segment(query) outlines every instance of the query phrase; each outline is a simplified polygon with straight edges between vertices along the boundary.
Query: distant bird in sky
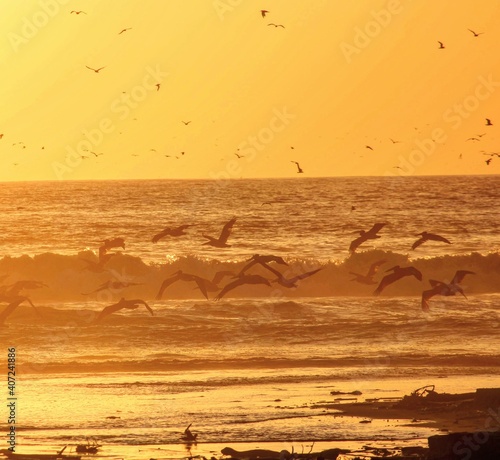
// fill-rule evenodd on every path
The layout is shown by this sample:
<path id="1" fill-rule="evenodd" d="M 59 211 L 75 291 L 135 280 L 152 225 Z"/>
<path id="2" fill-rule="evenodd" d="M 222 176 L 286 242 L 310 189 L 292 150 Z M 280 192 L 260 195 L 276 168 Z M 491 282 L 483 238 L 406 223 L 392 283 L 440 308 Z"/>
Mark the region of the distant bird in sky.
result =
<path id="1" fill-rule="evenodd" d="M 85 67 L 87 68 L 95 72 L 96 73 L 100 73 L 98 72 L 106 67 L 107 66 L 100 67 L 102 68 L 95 69 L 88 66 Z"/>
<path id="2" fill-rule="evenodd" d="M 364 147 L 373 151 L 374 149 L 369 145 L 367 145 Z"/>
<path id="3" fill-rule="evenodd" d="M 168 227 L 164 228 L 161 232 L 153 236 L 152 241 L 153 243 L 157 243 L 158 241 L 166 236 L 178 237 L 181 236 L 186 235 L 185 230 L 193 225 L 190 224 L 186 224 L 176 227 Z"/>
<path id="4" fill-rule="evenodd" d="M 360 245 L 369 239 L 376 239 L 381 237 L 377 234 L 387 223 L 375 223 L 370 230 L 366 231 L 362 230 L 359 232 L 360 236 L 352 241 L 348 250 L 353 253 Z"/>
<path id="5" fill-rule="evenodd" d="M 182 121 L 183 124 L 187 126 L 188 125 L 192 122 L 191 121 L 187 121 L 186 123 L 186 121 Z"/>
<path id="6" fill-rule="evenodd" d="M 260 10 L 261 12 L 262 18 L 265 18 L 266 14 L 270 12 L 266 10 Z"/>
<path id="7" fill-rule="evenodd" d="M 490 159 L 485 160 L 485 162 L 488 166 L 491 162 L 492 160 L 492 158 L 488 158 Z"/>
<path id="8" fill-rule="evenodd" d="M 244 158 L 244 156 L 242 155 L 240 155 L 236 153 L 234 153 L 235 157 L 236 155 L 238 159 Z"/>
<path id="9" fill-rule="evenodd" d="M 472 138 L 468 138 L 467 141 L 479 141 L 481 140 L 475 137 L 470 137 Z"/>
<path id="10" fill-rule="evenodd" d="M 132 29 L 130 26 L 129 28 L 125 28 L 121 30 L 118 34 L 121 34 L 127 31 Z"/>
<path id="11" fill-rule="evenodd" d="M 161 90 L 160 89 L 161 84 L 159 83 L 158 82 L 155 86 L 157 87 L 157 91 Z"/>
<path id="12" fill-rule="evenodd" d="M 181 270 L 179 270 L 170 277 L 164 280 L 162 284 L 156 297 L 157 300 L 160 300 L 166 288 L 172 284 L 178 281 L 195 282 L 202 293 L 208 301 L 207 284 L 212 283 L 205 279 L 195 275 L 185 273 Z"/>
<path id="13" fill-rule="evenodd" d="M 350 274 L 356 277 L 349 281 L 356 281 L 362 284 L 373 285 L 378 283 L 373 279 L 375 274 L 378 272 L 380 266 L 386 263 L 386 260 L 380 260 L 371 264 L 371 265 L 368 271 L 365 275 L 350 271 Z"/>
<path id="14" fill-rule="evenodd" d="M 319 272 L 322 268 L 315 269 L 290 278 L 285 278 L 284 275 L 277 270 L 270 266 L 265 263 L 261 263 L 262 266 L 270 271 L 277 276 L 277 279 L 272 281 L 276 282 L 282 286 L 289 288 L 293 288 L 297 287 L 297 282 L 301 280 L 309 277 Z"/>
<path id="15" fill-rule="evenodd" d="M 84 13 L 82 14 L 87 14 L 86 12 L 79 10 L 80 11 L 73 10 L 69 13 L 71 14 L 75 14 L 78 15 Z"/>
<path id="16" fill-rule="evenodd" d="M 202 235 L 206 239 L 210 240 L 202 244 L 204 245 L 208 245 L 219 248 L 231 247 L 226 243 L 229 237 L 233 226 L 236 221 L 236 218 L 233 218 L 225 224 L 218 239 L 212 237 L 207 235 Z"/>
<path id="17" fill-rule="evenodd" d="M 302 173 L 304 172 L 302 168 L 300 166 L 298 162 L 292 160 L 291 162 L 296 164 L 297 168 L 298 168 L 297 173 Z"/>
<path id="18" fill-rule="evenodd" d="M 492 119 L 487 118 L 485 119 L 486 121 L 485 125 L 488 126 L 493 126 L 493 124 L 491 120 Z"/>
<path id="19" fill-rule="evenodd" d="M 264 264 L 272 262 L 283 265 L 289 265 L 283 258 L 279 256 L 269 255 L 265 255 L 255 254 L 246 262 L 248 262 L 240 271 L 237 276 L 241 276 L 250 268 L 256 264 Z"/>
<path id="20" fill-rule="evenodd" d="M 285 26 L 281 24 L 269 23 L 268 26 L 274 26 L 275 28 L 280 27 L 285 28 Z"/>
<path id="21" fill-rule="evenodd" d="M 402 268 L 398 265 L 397 265 L 385 271 L 387 272 L 391 271 L 394 273 L 387 275 L 382 279 L 377 288 L 374 292 L 374 295 L 378 295 L 389 285 L 395 282 L 404 277 L 409 276 L 413 276 L 422 282 L 422 274 L 419 270 L 412 266 Z"/>
<path id="22" fill-rule="evenodd" d="M 467 29 L 475 36 L 473 37 L 478 37 L 480 35 L 484 34 L 483 32 L 477 33 L 471 29 Z"/>
<path id="23" fill-rule="evenodd" d="M 245 284 L 264 284 L 271 287 L 270 281 L 265 278 L 259 275 L 244 275 L 238 278 L 225 286 L 214 299 L 214 300 L 218 301 L 223 297 L 230 291 L 236 288 Z"/>
<path id="24" fill-rule="evenodd" d="M 122 309 L 129 309 L 131 310 L 136 309 L 143 304 L 153 317 L 154 313 L 150 306 L 143 300 L 139 299 L 126 300 L 126 299 L 122 297 L 119 302 L 108 306 L 103 309 L 99 314 L 93 323 L 98 323 L 104 318 Z"/>
<path id="25" fill-rule="evenodd" d="M 421 304 L 423 311 L 429 311 L 429 306 L 428 301 L 436 295 L 449 296 L 454 296 L 458 292 L 467 299 L 460 284 L 466 275 L 471 274 L 475 274 L 474 272 L 466 270 L 458 270 L 450 283 L 446 283 L 439 281 L 433 280 L 429 280 L 432 287 L 431 289 L 423 291 L 422 295 Z"/>
<path id="26" fill-rule="evenodd" d="M 400 143 L 401 143 L 401 141 L 397 141 L 392 139 L 391 137 L 390 139 L 393 144 Z"/>
<path id="27" fill-rule="evenodd" d="M 439 42 L 438 40 L 439 46 L 440 44 L 439 49 L 445 49 L 445 48 L 444 44 L 440 41 Z"/>
<path id="28" fill-rule="evenodd" d="M 425 231 L 416 235 L 421 236 L 412 246 L 412 250 L 416 249 L 418 247 L 424 243 L 429 240 L 443 242 L 448 244 L 452 244 L 449 240 L 439 235 L 430 233 L 429 233 Z"/>

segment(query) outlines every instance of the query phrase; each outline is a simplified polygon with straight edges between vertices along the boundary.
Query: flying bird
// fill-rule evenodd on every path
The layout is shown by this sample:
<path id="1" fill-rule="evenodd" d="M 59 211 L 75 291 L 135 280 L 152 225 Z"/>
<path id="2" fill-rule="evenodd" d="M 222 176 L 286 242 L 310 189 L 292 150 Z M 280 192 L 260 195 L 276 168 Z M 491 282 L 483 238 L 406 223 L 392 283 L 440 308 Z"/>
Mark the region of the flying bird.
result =
<path id="1" fill-rule="evenodd" d="M 250 268 L 256 264 L 265 264 L 271 262 L 275 262 L 282 265 L 288 265 L 283 258 L 279 256 L 269 255 L 265 255 L 255 254 L 246 262 L 248 262 L 240 271 L 237 276 L 241 276 Z"/>
<path id="2" fill-rule="evenodd" d="M 142 283 L 125 282 L 108 280 L 110 281 L 108 281 L 103 283 L 94 290 L 87 293 L 82 293 L 82 295 L 88 295 L 105 290 L 116 291 L 120 291 L 128 287 L 133 286 L 141 285 Z"/>
<path id="3" fill-rule="evenodd" d="M 188 125 L 192 122 L 190 121 L 186 121 L 188 122 L 182 121 L 183 124 L 187 126 Z"/>
<path id="4" fill-rule="evenodd" d="M 259 275 L 244 275 L 228 284 L 224 287 L 214 299 L 214 300 L 218 301 L 219 300 L 230 291 L 242 285 L 247 284 L 264 284 L 271 287 L 270 281 L 265 278 Z"/>
<path id="5" fill-rule="evenodd" d="M 366 231 L 362 230 L 359 232 L 360 236 L 352 241 L 349 248 L 350 252 L 354 253 L 357 248 L 363 243 L 369 239 L 376 239 L 381 237 L 377 234 L 387 223 L 375 223 L 370 230 Z"/>
<path id="6" fill-rule="evenodd" d="M 186 224 L 178 227 L 168 227 L 164 228 L 161 232 L 153 236 L 152 241 L 153 243 L 157 243 L 160 239 L 165 237 L 166 236 L 178 237 L 181 236 L 186 235 L 185 230 L 193 225 L 189 224 Z"/>
<path id="7" fill-rule="evenodd" d="M 85 12 L 80 10 L 80 11 L 73 10 L 69 13 L 72 14 L 76 14 L 78 15 L 83 13 L 84 14 L 88 14 Z"/>
<path id="8" fill-rule="evenodd" d="M 202 235 L 206 239 L 210 240 L 202 244 L 204 245 L 208 245 L 219 248 L 231 247 L 226 243 L 229 237 L 233 226 L 236 221 L 236 218 L 233 218 L 225 224 L 218 239 L 212 237 L 207 235 Z"/>
<path id="9" fill-rule="evenodd" d="M 95 69 L 88 66 L 85 67 L 87 68 L 95 72 L 96 73 L 100 73 L 98 72 L 106 67 L 107 66 L 100 67 L 102 68 Z"/>
<path id="10" fill-rule="evenodd" d="M 125 28 L 121 30 L 118 34 L 121 34 L 127 31 L 132 29 L 131 27 L 129 28 Z"/>
<path id="11" fill-rule="evenodd" d="M 170 278 L 165 279 L 160 287 L 159 291 L 156 297 L 157 300 L 160 300 L 166 288 L 172 284 L 178 281 L 195 282 L 200 290 L 208 301 L 208 295 L 206 285 L 211 282 L 205 279 L 198 276 L 185 273 L 181 270 L 177 270 Z"/>
<path id="12" fill-rule="evenodd" d="M 0 302 L 8 302 L 7 306 L 0 314 L 0 327 L 4 322 L 10 314 L 11 315 L 20 304 L 24 302 L 28 302 L 37 313 L 41 317 L 40 313 L 35 306 L 28 297 L 24 296 L 18 296 L 0 295 Z"/>
<path id="13" fill-rule="evenodd" d="M 416 235 L 421 236 L 412 246 L 411 249 L 413 250 L 415 249 L 427 241 L 431 240 L 434 241 L 438 241 L 443 242 L 448 244 L 452 244 L 449 240 L 439 235 L 430 233 L 429 233 L 425 231 Z"/>
<path id="14" fill-rule="evenodd" d="M 466 270 L 458 270 L 455 274 L 452 280 L 449 284 L 439 281 L 433 280 L 429 280 L 432 287 L 431 289 L 423 291 L 422 295 L 421 304 L 423 311 L 429 311 L 429 306 L 428 301 L 436 295 L 449 296 L 455 296 L 458 291 L 463 297 L 467 299 L 460 284 L 466 275 L 471 274 L 475 274 L 474 272 Z"/>
<path id="15" fill-rule="evenodd" d="M 123 297 L 116 303 L 108 306 L 103 309 L 99 314 L 93 323 L 98 323 L 104 318 L 122 309 L 128 309 L 132 310 L 136 309 L 143 304 L 153 317 L 154 313 L 150 306 L 143 300 L 139 299 L 126 300 Z"/>
<path id="16" fill-rule="evenodd" d="M 265 18 L 266 14 L 270 12 L 266 10 L 261 10 L 262 19 L 263 18 Z"/>
<path id="17" fill-rule="evenodd" d="M 266 264 L 267 263 L 261 263 L 262 266 L 270 271 L 277 276 L 277 279 L 272 281 L 277 283 L 284 287 L 293 288 L 297 287 L 297 282 L 301 280 L 310 277 L 318 272 L 323 269 L 320 268 L 310 271 L 301 274 L 291 278 L 285 278 L 282 273 Z"/>
<path id="18" fill-rule="evenodd" d="M 473 37 L 478 37 L 479 35 L 484 34 L 483 32 L 477 33 L 471 29 L 467 29 L 475 36 Z"/>
<path id="19" fill-rule="evenodd" d="M 274 26 L 275 28 L 280 27 L 285 28 L 285 26 L 281 24 L 269 23 L 268 26 Z"/>
<path id="20" fill-rule="evenodd" d="M 393 283 L 404 277 L 409 276 L 413 276 L 422 282 L 422 274 L 419 270 L 412 266 L 402 268 L 398 265 L 397 265 L 385 271 L 387 272 L 391 271 L 394 273 L 387 275 L 383 278 L 374 292 L 374 295 L 378 295 L 382 292 L 384 288 Z"/>
<path id="21" fill-rule="evenodd" d="M 393 144 L 400 143 L 402 142 L 400 141 L 396 141 L 391 138 L 390 139 Z"/>
<path id="22" fill-rule="evenodd" d="M 438 40 L 439 46 L 440 44 L 439 49 L 443 49 L 445 48 L 444 44 L 440 41 L 439 42 Z"/>
<path id="23" fill-rule="evenodd" d="M 356 277 L 349 281 L 356 281 L 362 284 L 372 285 L 378 283 L 373 279 L 375 274 L 378 272 L 380 266 L 386 263 L 386 260 L 380 260 L 371 264 L 366 276 L 352 271 L 348 272 Z"/>
<path id="24" fill-rule="evenodd" d="M 485 125 L 488 126 L 493 126 L 493 124 L 491 120 L 492 119 L 487 118 L 485 119 L 486 121 Z"/>
<path id="25" fill-rule="evenodd" d="M 38 289 L 45 287 L 49 287 L 45 283 L 33 280 L 19 280 L 12 284 L 0 287 L 0 291 L 2 295 L 13 296 L 20 296 L 21 291 L 25 290 Z"/>
<path id="26" fill-rule="evenodd" d="M 155 86 L 157 87 L 157 91 L 161 90 L 160 89 L 161 84 L 159 83 L 158 82 Z"/>
<path id="27" fill-rule="evenodd" d="M 292 160 L 291 162 L 296 164 L 297 168 L 298 168 L 297 173 L 302 173 L 304 172 L 302 168 L 300 166 L 298 162 Z"/>
<path id="28" fill-rule="evenodd" d="M 375 150 L 369 145 L 364 146 L 368 149 L 373 150 L 371 151 Z"/>

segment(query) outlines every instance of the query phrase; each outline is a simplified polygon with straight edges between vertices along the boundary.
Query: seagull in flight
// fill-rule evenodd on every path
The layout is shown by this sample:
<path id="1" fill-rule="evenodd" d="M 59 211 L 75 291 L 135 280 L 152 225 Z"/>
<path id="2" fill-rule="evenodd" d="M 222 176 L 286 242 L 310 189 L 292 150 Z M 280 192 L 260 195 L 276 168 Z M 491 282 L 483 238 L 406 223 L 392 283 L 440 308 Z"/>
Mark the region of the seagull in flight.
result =
<path id="1" fill-rule="evenodd" d="M 237 276 L 239 277 L 243 275 L 247 270 L 256 264 L 266 264 L 270 262 L 274 262 L 278 264 L 284 265 L 288 265 L 283 258 L 279 256 L 269 255 L 265 255 L 255 254 L 246 262 L 248 262 L 240 271 Z"/>
<path id="2" fill-rule="evenodd" d="M 122 309 L 128 309 L 132 310 L 136 309 L 143 304 L 153 317 L 154 313 L 150 306 L 143 300 L 139 299 L 126 300 L 122 297 L 119 302 L 108 306 L 103 309 L 99 314 L 93 323 L 98 323 L 104 318 Z"/>
<path id="3" fill-rule="evenodd" d="M 487 118 L 485 119 L 486 121 L 486 126 L 493 126 L 493 124 L 491 120 L 492 119 Z"/>
<path id="4" fill-rule="evenodd" d="M 265 18 L 266 14 L 270 12 L 266 10 L 261 10 L 262 19 L 263 18 Z"/>
<path id="5" fill-rule="evenodd" d="M 302 173 L 304 172 L 302 168 L 300 167 L 299 163 L 295 161 L 291 161 L 291 162 L 296 164 L 297 168 L 298 168 L 297 173 Z"/>
<path id="6" fill-rule="evenodd" d="M 371 151 L 375 150 L 369 145 L 364 146 L 368 149 L 373 150 Z"/>
<path id="7" fill-rule="evenodd" d="M 357 248 L 363 243 L 369 239 L 376 239 L 381 237 L 377 234 L 387 223 L 375 223 L 370 230 L 366 231 L 362 230 L 359 232 L 360 236 L 352 241 L 348 250 L 353 254 Z"/>
<path id="8" fill-rule="evenodd" d="M 471 274 L 475 274 L 474 272 L 466 270 L 458 270 L 455 274 L 452 280 L 449 284 L 439 281 L 433 280 L 429 280 L 432 287 L 431 289 L 423 291 L 422 295 L 421 304 L 423 311 L 429 311 L 429 306 L 428 302 L 432 297 L 436 295 L 449 296 L 455 296 L 458 291 L 463 297 L 467 299 L 460 284 L 466 275 Z"/>
<path id="9" fill-rule="evenodd" d="M 374 295 L 378 295 L 382 292 L 384 288 L 398 280 L 404 277 L 409 276 L 413 276 L 422 282 L 422 274 L 419 270 L 412 266 L 402 268 L 398 265 L 397 265 L 385 271 L 387 272 L 391 271 L 394 273 L 387 275 L 383 278 L 374 292 Z"/>
<path id="10" fill-rule="evenodd" d="M 229 237 L 233 226 L 236 221 L 235 217 L 229 221 L 225 224 L 218 239 L 212 237 L 207 235 L 202 235 L 206 239 L 210 240 L 202 244 L 204 245 L 208 245 L 219 248 L 231 247 L 226 243 Z"/>
<path id="11" fill-rule="evenodd" d="M 440 44 L 439 49 L 445 49 L 445 48 L 444 44 L 440 41 L 439 42 L 438 40 L 439 46 Z"/>
<path id="12" fill-rule="evenodd" d="M 75 14 L 78 15 L 83 13 L 84 14 L 88 14 L 85 12 L 80 10 L 80 11 L 73 10 L 69 13 L 71 14 Z"/>
<path id="13" fill-rule="evenodd" d="M 401 143 L 401 141 L 393 140 L 391 137 L 390 139 L 393 144 L 400 143 Z"/>
<path id="14" fill-rule="evenodd" d="M 373 278 L 378 271 L 380 266 L 386 263 L 386 260 L 380 260 L 373 263 L 370 267 L 366 275 L 364 275 L 354 272 L 349 272 L 350 274 L 356 277 L 349 281 L 356 281 L 362 284 L 372 285 L 377 283 Z"/>
<path id="15" fill-rule="evenodd" d="M 96 73 L 100 73 L 98 72 L 106 67 L 107 66 L 100 67 L 102 68 L 95 69 L 88 66 L 85 67 L 87 68 L 95 72 Z"/>
<path id="16" fill-rule="evenodd" d="M 452 244 L 449 240 L 439 235 L 430 233 L 429 233 L 425 231 L 416 235 L 420 236 L 420 237 L 412 246 L 412 250 L 416 249 L 418 247 L 427 241 L 431 240 L 443 242 L 448 244 Z"/>
<path id="17" fill-rule="evenodd" d="M 157 91 L 161 90 L 160 89 L 161 84 L 159 83 L 158 82 L 155 86 L 157 87 Z"/>
<path id="18" fill-rule="evenodd" d="M 130 26 L 129 28 L 125 28 L 121 30 L 118 34 L 121 34 L 127 31 L 132 29 Z"/>
<path id="19" fill-rule="evenodd" d="M 264 284 L 271 287 L 270 281 L 265 278 L 259 275 L 243 275 L 225 286 L 214 299 L 214 300 L 218 301 L 219 300 L 230 291 L 242 285 L 247 284 Z"/>
<path id="20" fill-rule="evenodd" d="M 285 26 L 281 24 L 269 23 L 268 26 L 274 26 L 275 28 L 280 27 L 285 28 Z"/>
<path id="21" fill-rule="evenodd" d="M 467 29 L 475 36 L 473 37 L 478 37 L 480 35 L 484 34 L 484 32 L 477 33 L 471 29 Z"/>
<path id="22" fill-rule="evenodd" d="M 7 318 L 7 317 L 11 315 L 20 304 L 24 302 L 28 302 L 37 313 L 41 317 L 40 313 L 35 306 L 28 297 L 24 296 L 16 296 L 0 295 L 0 302 L 8 302 L 7 306 L 0 314 L 0 327 Z"/>
<path id="23" fill-rule="evenodd" d="M 186 121 L 182 121 L 183 124 L 187 126 L 188 125 L 192 122 L 191 121 L 187 121 L 186 123 Z"/>
<path id="24" fill-rule="evenodd" d="M 160 239 L 166 236 L 178 237 L 181 236 L 186 235 L 185 230 L 193 225 L 189 224 L 185 224 L 178 227 L 168 227 L 164 228 L 161 232 L 153 236 L 152 241 L 153 243 L 157 243 Z"/>

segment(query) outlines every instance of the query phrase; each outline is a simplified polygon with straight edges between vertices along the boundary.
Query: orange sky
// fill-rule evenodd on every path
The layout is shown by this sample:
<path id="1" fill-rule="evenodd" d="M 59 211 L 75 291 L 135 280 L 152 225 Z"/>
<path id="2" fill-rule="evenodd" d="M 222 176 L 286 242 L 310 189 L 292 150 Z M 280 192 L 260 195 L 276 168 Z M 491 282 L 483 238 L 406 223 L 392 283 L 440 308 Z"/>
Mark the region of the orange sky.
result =
<path id="1" fill-rule="evenodd" d="M 442 2 L 403 0 L 311 0 L 307 2 L 284 0 L 247 1 L 243 0 L 25 0 L 0 3 L 0 25 L 3 39 L 0 46 L 0 135 L 0 180 L 56 180 L 89 179 L 297 177 L 297 170 L 291 160 L 299 161 L 305 176 L 383 175 L 388 174 L 497 174 L 500 170 L 500 157 L 493 156 L 489 166 L 483 153 L 500 152 L 500 31 L 497 26 L 500 4 L 489 0 Z M 104 68 L 97 74 L 86 67 Z M 468 29 L 485 33 L 474 37 Z M 490 118 L 494 126 L 485 126 L 485 118 Z M 260 9 L 269 11 L 263 19 Z"/>

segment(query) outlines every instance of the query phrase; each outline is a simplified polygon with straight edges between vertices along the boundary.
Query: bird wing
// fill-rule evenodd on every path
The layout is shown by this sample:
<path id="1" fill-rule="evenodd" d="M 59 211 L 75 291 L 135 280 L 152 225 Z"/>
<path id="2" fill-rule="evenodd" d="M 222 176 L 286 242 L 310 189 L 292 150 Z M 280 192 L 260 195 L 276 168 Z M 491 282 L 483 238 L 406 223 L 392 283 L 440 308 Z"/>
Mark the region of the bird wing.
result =
<path id="1" fill-rule="evenodd" d="M 246 282 L 242 279 L 238 279 L 226 285 L 219 293 L 219 294 L 213 299 L 217 301 L 219 300 L 226 294 L 233 289 L 245 283 Z"/>
<path id="2" fill-rule="evenodd" d="M 245 271 L 247 270 L 257 263 L 257 261 L 256 260 L 252 258 L 240 271 L 237 275 L 239 277 L 243 275 L 244 275 Z"/>
<path id="3" fill-rule="evenodd" d="M 428 233 L 427 235 L 427 239 L 431 240 L 444 242 L 450 244 L 452 243 L 447 239 L 439 235 L 435 234 Z"/>
<path id="4" fill-rule="evenodd" d="M 297 281 L 304 279 L 313 275 L 323 269 L 321 268 L 317 268 L 319 269 L 312 270 L 296 276 L 289 280 L 291 283 L 295 283 Z"/>
<path id="5" fill-rule="evenodd" d="M 229 237 L 230 234 L 233 226 L 236 221 L 236 218 L 232 218 L 230 221 L 225 224 L 220 235 L 219 240 L 221 243 L 225 243 Z"/>
<path id="6" fill-rule="evenodd" d="M 367 240 L 367 239 L 365 235 L 362 235 L 352 241 L 350 245 L 349 250 L 351 252 L 355 252 L 355 251 L 361 244 Z"/>
<path id="7" fill-rule="evenodd" d="M 387 275 L 383 278 L 374 292 L 374 296 L 379 294 L 389 285 L 401 278 L 401 274 L 392 273 L 388 275 Z"/>
<path id="8" fill-rule="evenodd" d="M 179 280 L 179 276 L 177 275 L 174 276 L 163 281 L 163 282 L 156 297 L 157 300 L 160 300 L 162 297 L 163 293 L 168 286 Z"/>
<path id="9" fill-rule="evenodd" d="M 165 229 L 159 233 L 153 236 L 152 241 L 153 243 L 157 243 L 159 240 L 167 235 L 168 235 L 169 231 L 168 227 L 167 229 Z"/>
<path id="10" fill-rule="evenodd" d="M 377 223 L 372 226 L 372 228 L 366 233 L 374 234 L 378 233 L 386 224 L 387 223 Z"/>
<path id="11" fill-rule="evenodd" d="M 414 276 L 420 281 L 422 281 L 422 274 L 419 270 L 414 267 L 408 267 L 407 272 L 402 276 Z"/>
<path id="12" fill-rule="evenodd" d="M 451 284 L 457 284 L 461 283 L 464 278 L 467 274 L 474 274 L 476 273 L 471 271 L 465 270 L 458 270 L 453 278 L 451 282 Z"/>
<path id="13" fill-rule="evenodd" d="M 220 271 L 217 271 L 214 275 L 213 280 L 212 278 L 212 283 L 216 285 L 226 276 L 233 276 L 236 274 L 235 273 L 229 270 L 224 270 Z"/>
<path id="14" fill-rule="evenodd" d="M 422 244 L 426 241 L 427 241 L 427 239 L 422 237 L 423 238 L 421 238 L 414 242 L 411 248 L 413 250 L 420 246 Z"/>
<path id="15" fill-rule="evenodd" d="M 193 276 L 193 281 L 195 281 L 198 287 L 207 300 L 208 300 L 207 284 L 210 284 L 210 281 L 197 276 Z"/>
<path id="16" fill-rule="evenodd" d="M 132 301 L 135 305 L 136 304 L 138 303 L 144 305 L 149 312 L 150 312 L 151 316 L 154 316 L 154 313 L 152 309 L 149 305 L 148 303 L 143 300 L 139 299 L 136 299 Z"/>
<path id="17" fill-rule="evenodd" d="M 283 277 L 283 275 L 277 270 L 263 262 L 260 262 L 261 265 L 265 268 L 270 271 L 274 274 L 280 279 L 284 278 Z"/>
<path id="18" fill-rule="evenodd" d="M 422 294 L 421 302 L 422 310 L 425 311 L 429 311 L 429 307 L 428 300 L 430 300 L 433 296 L 438 295 L 441 293 L 441 286 L 436 286 L 431 289 L 423 291 Z"/>

